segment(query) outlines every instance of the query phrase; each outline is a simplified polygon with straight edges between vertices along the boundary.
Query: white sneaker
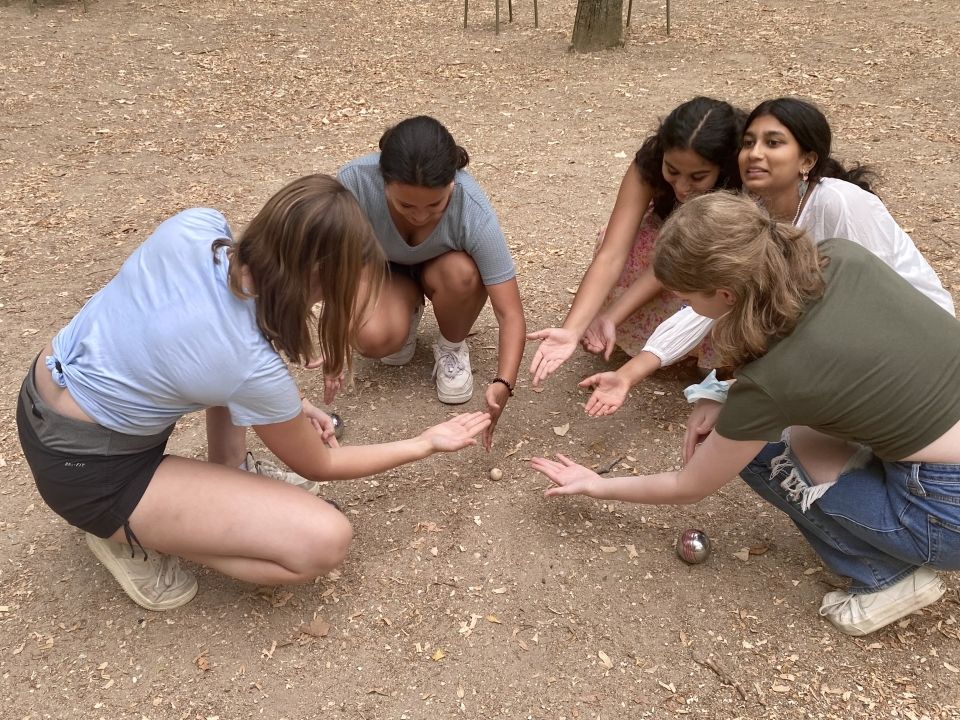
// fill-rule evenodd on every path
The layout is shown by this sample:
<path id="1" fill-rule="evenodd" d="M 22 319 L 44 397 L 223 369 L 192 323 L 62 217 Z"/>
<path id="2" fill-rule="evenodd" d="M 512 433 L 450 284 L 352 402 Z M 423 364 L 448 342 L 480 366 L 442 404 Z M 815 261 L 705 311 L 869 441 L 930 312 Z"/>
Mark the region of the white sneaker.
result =
<path id="1" fill-rule="evenodd" d="M 250 451 L 246 456 L 246 468 L 249 472 L 266 477 L 272 478 L 303 489 L 317 497 L 321 496 L 321 486 L 319 482 L 309 480 L 291 471 L 286 470 L 271 462 L 263 460 L 256 460 Z"/>
<path id="2" fill-rule="evenodd" d="M 197 593 L 198 585 L 194 575 L 179 566 L 179 558 L 151 550 L 146 557 L 132 557 L 133 551 L 129 545 L 101 538 L 85 532 L 86 543 L 92 552 L 114 577 L 132 600 L 139 605 L 149 610 L 160 611 L 172 609 L 188 603 Z"/>
<path id="3" fill-rule="evenodd" d="M 416 347 L 416 343 L 419 327 L 424 311 L 424 304 L 420 303 L 415 309 L 412 316 L 411 323 L 407 339 L 401 349 L 390 355 L 381 358 L 381 362 L 386 365 L 393 366 L 401 366 L 407 364 L 412 358 L 415 353 Z"/>
<path id="4" fill-rule="evenodd" d="M 939 599 L 945 592 L 944 584 L 935 571 L 927 567 L 920 567 L 916 572 L 891 586 L 877 592 L 854 594 L 843 591 L 833 591 L 825 595 L 819 612 L 844 633 L 855 636 L 866 635 L 923 608 Z"/>
<path id="5" fill-rule="evenodd" d="M 438 341 L 433 344 L 435 363 L 433 374 L 436 380 L 437 391 L 439 400 L 446 404 L 461 404 L 467 402 L 473 395 L 473 379 L 467 342 L 464 340 L 456 346 L 452 347 Z"/>

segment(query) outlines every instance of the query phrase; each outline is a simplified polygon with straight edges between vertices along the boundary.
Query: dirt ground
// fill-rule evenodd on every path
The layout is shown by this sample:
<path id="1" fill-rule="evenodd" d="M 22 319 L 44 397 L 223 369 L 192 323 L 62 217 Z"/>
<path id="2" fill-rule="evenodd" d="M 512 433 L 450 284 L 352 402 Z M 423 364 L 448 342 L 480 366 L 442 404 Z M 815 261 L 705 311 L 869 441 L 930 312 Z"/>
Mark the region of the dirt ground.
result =
<path id="1" fill-rule="evenodd" d="M 955 253 L 960 237 L 960 17 L 954 0 L 764 0 L 673 2 L 670 37 L 660 3 L 637 1 L 624 48 L 588 56 L 567 53 L 576 0 L 539 3 L 540 28 L 534 29 L 532 2 L 517 0 L 513 22 L 494 35 L 492 2 L 472 2 L 466 30 L 460 2 L 317 0 L 91 1 L 44 0 L 32 11 L 29 3 L 0 3 L 0 681 L 0 716 L 22 718 L 474 718 L 960 718 L 960 580 L 947 575 L 948 593 L 938 604 L 866 639 L 844 637 L 816 615 L 821 595 L 837 584 L 791 525 L 736 482 L 696 506 L 659 508 L 541 497 L 545 482 L 527 467 L 530 455 L 562 451 L 597 467 L 616 462 L 616 474 L 675 467 L 686 411 L 678 391 L 691 380 L 690 370 L 666 370 L 638 389 L 621 412 L 606 420 L 586 417 L 576 381 L 604 364 L 581 353 L 536 395 L 524 370 L 489 456 L 478 448 L 328 489 L 354 522 L 356 540 L 343 569 L 310 585 L 263 590 L 196 568 L 201 590 L 192 604 L 166 614 L 149 613 L 132 604 L 71 529 L 43 505 L 19 450 L 14 423 L 15 395 L 25 368 L 44 341 L 64 324 L 162 219 L 187 206 L 208 205 L 223 210 L 238 231 L 272 192 L 297 175 L 327 170 L 373 148 L 384 127 L 412 113 L 430 113 L 443 120 L 472 155 L 471 169 L 494 202 L 515 257 L 530 328 L 549 326 L 563 317 L 629 158 L 660 116 L 695 93 L 724 97 L 748 109 L 765 97 L 795 93 L 820 102 L 833 124 L 839 157 L 876 164 L 881 196 L 951 288 L 959 287 Z M 335 401 L 352 444 L 411 435 L 447 415 L 431 385 L 433 318 L 428 312 L 414 362 L 401 369 L 360 361 L 354 388 Z M 696 525 L 711 534 L 715 552 L 703 566 L 686 566 L 673 552 L 678 532 Z M 470 344 L 478 378 L 494 374 L 496 323 L 486 308 Z M 201 418 L 187 418 L 170 446 L 176 453 L 204 455 Z M 320 378 L 301 371 L 303 387 L 319 395 Z M 499 483 L 486 476 L 494 465 L 505 472 Z"/>

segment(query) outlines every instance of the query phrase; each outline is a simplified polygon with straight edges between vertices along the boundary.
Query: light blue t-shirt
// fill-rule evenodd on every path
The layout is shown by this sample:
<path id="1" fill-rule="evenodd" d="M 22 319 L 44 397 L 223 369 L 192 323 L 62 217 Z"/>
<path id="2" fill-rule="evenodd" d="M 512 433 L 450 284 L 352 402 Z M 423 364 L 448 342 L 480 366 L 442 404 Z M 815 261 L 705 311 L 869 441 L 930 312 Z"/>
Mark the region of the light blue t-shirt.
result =
<path id="1" fill-rule="evenodd" d="M 185 414 L 214 406 L 227 406 L 234 424 L 244 426 L 284 422 L 297 416 L 301 409 L 298 389 L 283 359 L 260 332 L 255 319 L 255 300 L 238 298 L 229 290 L 226 248 L 218 250 L 219 263 L 215 263 L 211 245 L 216 239 L 232 237 L 224 216 L 213 209 L 189 209 L 165 221 L 124 263 L 116 276 L 94 296 L 53 340 L 54 357 L 62 369 L 62 378 L 54 371 L 54 379 L 67 388 L 80 407 L 95 421 L 114 431 L 135 435 L 149 435 L 161 432 Z"/>
<path id="2" fill-rule="evenodd" d="M 379 165 L 380 153 L 373 153 L 350 162 L 339 170 L 337 179 L 355 196 L 370 222 L 389 261 L 402 265 L 418 265 L 452 250 L 467 252 L 478 267 L 484 285 L 495 285 L 512 279 L 516 275 L 513 260 L 492 206 L 477 182 L 465 170 L 458 170 L 455 176 L 453 193 L 438 225 L 424 242 L 414 246 L 408 244 L 398 232 L 388 209 L 383 177 Z"/>

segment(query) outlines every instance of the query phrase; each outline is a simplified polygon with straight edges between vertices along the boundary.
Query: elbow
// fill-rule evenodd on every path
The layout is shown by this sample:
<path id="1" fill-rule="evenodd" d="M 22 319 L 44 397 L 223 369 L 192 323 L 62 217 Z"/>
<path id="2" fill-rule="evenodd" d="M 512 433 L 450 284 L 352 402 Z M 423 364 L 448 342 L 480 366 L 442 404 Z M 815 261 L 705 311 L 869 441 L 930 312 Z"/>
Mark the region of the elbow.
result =
<path id="1" fill-rule="evenodd" d="M 683 505 L 692 505 L 698 503 L 713 494 L 712 489 L 704 486 L 695 482 L 691 482 L 688 478 L 684 477 L 685 473 L 681 473 L 678 479 L 676 491 L 676 504 Z"/>
<path id="2" fill-rule="evenodd" d="M 321 464 L 315 464 L 300 474 L 307 479 L 316 482 L 325 482 L 338 479 L 344 479 L 335 475 L 335 469 L 332 464 L 333 463 L 325 462 Z"/>
<path id="3" fill-rule="evenodd" d="M 678 500 L 677 504 L 682 505 L 692 505 L 696 504 L 710 496 L 712 493 L 704 492 L 687 492 L 689 493 L 682 494 Z"/>

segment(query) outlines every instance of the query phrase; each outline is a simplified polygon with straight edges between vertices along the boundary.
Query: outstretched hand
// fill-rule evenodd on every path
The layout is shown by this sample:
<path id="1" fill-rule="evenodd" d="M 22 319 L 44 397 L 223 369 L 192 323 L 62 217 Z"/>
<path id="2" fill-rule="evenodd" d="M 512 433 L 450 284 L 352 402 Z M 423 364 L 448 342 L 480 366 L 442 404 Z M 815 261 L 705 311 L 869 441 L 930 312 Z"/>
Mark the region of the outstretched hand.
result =
<path id="1" fill-rule="evenodd" d="M 572 331 L 562 328 L 549 328 L 535 332 L 527 333 L 527 341 L 541 341 L 535 353 L 529 370 L 533 376 L 532 385 L 539 388 L 540 383 L 556 371 L 575 351 L 578 343 L 578 335 Z"/>
<path id="2" fill-rule="evenodd" d="M 444 422 L 429 428 L 421 433 L 420 437 L 428 441 L 432 452 L 453 452 L 477 444 L 476 437 L 490 426 L 492 421 L 489 412 L 477 411 L 458 415 Z"/>
<path id="3" fill-rule="evenodd" d="M 595 354 L 602 354 L 605 361 L 609 360 L 616 344 L 616 325 L 608 318 L 599 314 L 590 324 L 584 334 L 581 343 L 586 351 Z"/>
<path id="4" fill-rule="evenodd" d="M 531 465 L 534 470 L 543 474 L 554 484 L 543 493 L 547 496 L 564 495 L 583 495 L 592 496 L 596 489 L 596 485 L 601 479 L 599 475 L 590 469 L 578 464 L 561 454 L 556 454 L 557 460 L 539 457 L 531 458 Z"/>
<path id="5" fill-rule="evenodd" d="M 577 385 L 582 388 L 595 388 L 585 406 L 585 411 L 592 417 L 606 416 L 614 413 L 622 406 L 626 399 L 630 386 L 627 380 L 616 372 L 608 371 L 589 376 Z"/>

